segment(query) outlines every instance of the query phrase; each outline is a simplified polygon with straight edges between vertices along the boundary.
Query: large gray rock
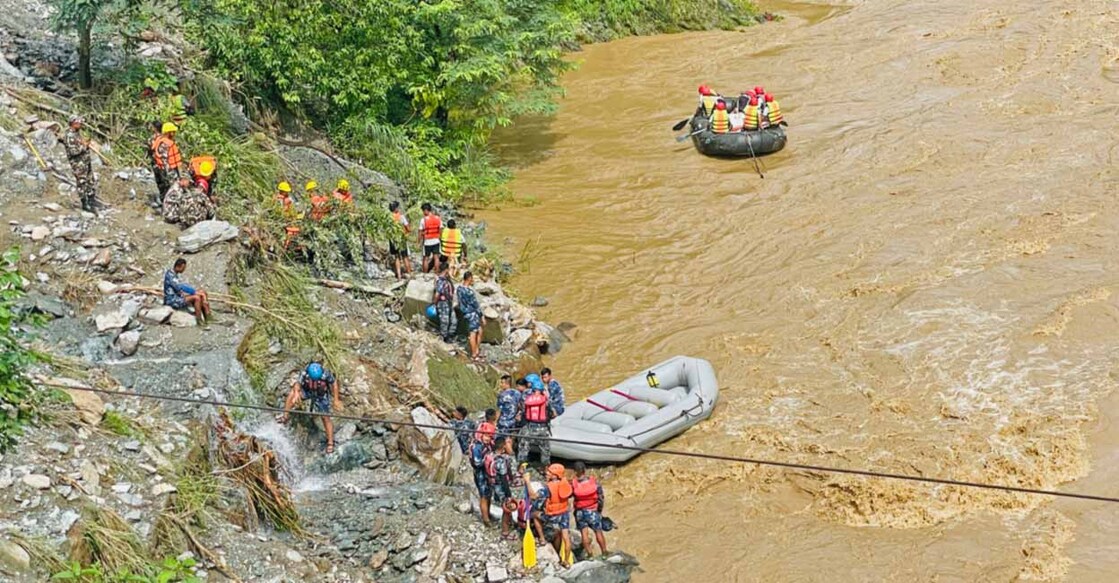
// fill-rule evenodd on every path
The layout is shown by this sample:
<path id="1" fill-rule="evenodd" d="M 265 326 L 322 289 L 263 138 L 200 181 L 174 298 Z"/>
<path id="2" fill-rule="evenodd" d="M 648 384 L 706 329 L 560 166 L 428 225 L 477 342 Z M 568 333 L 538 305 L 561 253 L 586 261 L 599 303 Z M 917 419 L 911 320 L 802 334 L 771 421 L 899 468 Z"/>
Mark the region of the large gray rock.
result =
<path id="1" fill-rule="evenodd" d="M 171 326 L 176 327 L 192 327 L 198 325 L 195 316 L 183 310 L 174 310 L 171 315 L 169 321 Z"/>
<path id="2" fill-rule="evenodd" d="M 606 557 L 588 561 L 581 561 L 564 571 L 557 573 L 558 577 L 567 583 L 626 583 L 630 581 L 632 571 L 637 568 L 638 562 L 635 558 L 627 554 L 619 552 L 615 552 Z"/>
<path id="3" fill-rule="evenodd" d="M 409 427 L 403 428 L 397 433 L 400 452 L 403 458 L 417 466 L 422 476 L 439 484 L 450 484 L 454 479 L 455 471 L 461 461 L 461 453 L 450 432 L 437 429 Z M 418 407 L 412 411 L 412 419 L 416 423 L 444 425 L 439 419 L 422 407 Z"/>
<path id="4" fill-rule="evenodd" d="M 133 298 L 129 298 L 122 301 L 119 305 L 115 305 L 111 302 L 97 308 L 94 312 L 94 320 L 96 328 L 100 333 L 108 330 L 124 328 L 139 312 L 142 306 L 141 302 L 137 299 Z"/>
<path id="5" fill-rule="evenodd" d="M 141 334 L 139 330 L 132 330 L 121 333 L 117 338 L 117 347 L 123 356 L 131 356 L 135 354 L 139 345 Z"/>
<path id="6" fill-rule="evenodd" d="M 414 314 L 424 314 L 427 306 L 431 304 L 434 291 L 434 278 L 427 276 L 418 276 L 409 281 L 405 290 L 402 312 L 403 319 L 407 321 L 411 319 Z"/>
<path id="7" fill-rule="evenodd" d="M 504 566 L 490 564 L 486 566 L 486 579 L 487 583 L 501 583 L 509 579 L 509 575 L 507 570 Z"/>
<path id="8" fill-rule="evenodd" d="M 140 317 L 149 322 L 157 324 L 161 324 L 167 321 L 172 316 L 174 309 L 166 305 L 160 305 L 148 309 L 141 312 Z"/>
<path id="9" fill-rule="evenodd" d="M 22 482 L 27 486 L 34 489 L 44 490 L 50 487 L 51 481 L 48 476 L 40 474 L 28 474 L 22 477 Z"/>
<path id="10" fill-rule="evenodd" d="M 67 389 L 66 390 L 79 414 L 79 417 L 84 423 L 95 426 L 100 423 L 104 412 L 104 403 L 100 396 L 96 393 L 84 390 Z"/>
<path id="11" fill-rule="evenodd" d="M 30 556 L 24 548 L 17 544 L 5 538 L 0 539 L 0 566 L 4 567 L 4 570 L 16 573 L 27 573 L 30 569 Z"/>
<path id="12" fill-rule="evenodd" d="M 238 228 L 225 221 L 213 220 L 207 220 L 196 223 L 181 234 L 176 241 L 178 250 L 188 253 L 194 253 L 212 244 L 236 238 L 239 232 Z"/>

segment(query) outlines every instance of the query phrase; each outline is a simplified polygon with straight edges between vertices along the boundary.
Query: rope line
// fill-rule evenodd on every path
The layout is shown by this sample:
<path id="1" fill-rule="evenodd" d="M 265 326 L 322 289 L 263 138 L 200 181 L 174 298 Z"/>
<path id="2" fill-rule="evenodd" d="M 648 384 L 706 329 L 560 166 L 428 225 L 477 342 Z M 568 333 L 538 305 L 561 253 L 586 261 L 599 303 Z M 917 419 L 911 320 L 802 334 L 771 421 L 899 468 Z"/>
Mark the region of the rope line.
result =
<path id="1" fill-rule="evenodd" d="M 532 438 L 554 442 L 673 456 L 737 463 L 743 463 L 787 469 L 859 476 L 991 490 L 1083 500 L 1119 503 L 1119 498 L 1098 495 L 976 482 L 858 469 L 841 468 L 737 456 L 613 444 L 605 444 L 550 436 Z M 61 385 L 51 385 L 66 389 L 120 396 L 254 410 L 276 413 L 285 413 L 284 409 L 266 406 L 129 391 L 118 391 L 88 387 L 77 387 Z M 341 414 L 310 411 L 292 410 L 289 414 L 332 418 L 374 423 L 457 432 L 456 428 L 444 425 L 437 425 Z M 498 431 L 494 434 L 510 437 L 520 437 L 519 433 Z"/>

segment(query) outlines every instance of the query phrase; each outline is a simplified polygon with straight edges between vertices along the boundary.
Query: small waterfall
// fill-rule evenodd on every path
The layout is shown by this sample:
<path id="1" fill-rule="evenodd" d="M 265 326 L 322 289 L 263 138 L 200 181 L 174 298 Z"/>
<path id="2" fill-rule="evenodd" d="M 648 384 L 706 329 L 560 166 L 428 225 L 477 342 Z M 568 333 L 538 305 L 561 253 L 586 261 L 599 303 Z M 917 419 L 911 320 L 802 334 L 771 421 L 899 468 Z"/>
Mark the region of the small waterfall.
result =
<path id="1" fill-rule="evenodd" d="M 326 482 L 322 476 L 308 474 L 300 454 L 299 448 L 288 428 L 269 418 L 263 422 L 249 428 L 247 433 L 267 443 L 275 454 L 281 466 L 281 478 L 295 493 L 321 490 L 326 487 Z"/>

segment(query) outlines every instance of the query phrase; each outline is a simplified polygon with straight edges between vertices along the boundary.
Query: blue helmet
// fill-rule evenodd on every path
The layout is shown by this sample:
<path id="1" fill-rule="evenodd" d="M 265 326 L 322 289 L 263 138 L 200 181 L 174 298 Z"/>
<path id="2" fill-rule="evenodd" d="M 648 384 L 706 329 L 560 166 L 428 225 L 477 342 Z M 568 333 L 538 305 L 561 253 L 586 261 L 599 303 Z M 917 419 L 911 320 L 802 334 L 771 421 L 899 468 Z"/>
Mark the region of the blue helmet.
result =
<path id="1" fill-rule="evenodd" d="M 322 379 L 324 375 L 324 369 L 322 365 L 318 363 L 312 363 L 307 366 L 306 371 L 307 375 L 313 380 L 317 381 Z"/>
<path id="2" fill-rule="evenodd" d="M 543 382 L 540 376 L 536 373 L 532 373 L 525 376 L 525 380 L 529 383 L 530 387 L 535 390 L 543 390 L 545 387 Z"/>
<path id="3" fill-rule="evenodd" d="M 434 320 L 438 319 L 437 309 L 434 304 L 430 304 L 425 310 L 425 313 L 428 318 Z"/>

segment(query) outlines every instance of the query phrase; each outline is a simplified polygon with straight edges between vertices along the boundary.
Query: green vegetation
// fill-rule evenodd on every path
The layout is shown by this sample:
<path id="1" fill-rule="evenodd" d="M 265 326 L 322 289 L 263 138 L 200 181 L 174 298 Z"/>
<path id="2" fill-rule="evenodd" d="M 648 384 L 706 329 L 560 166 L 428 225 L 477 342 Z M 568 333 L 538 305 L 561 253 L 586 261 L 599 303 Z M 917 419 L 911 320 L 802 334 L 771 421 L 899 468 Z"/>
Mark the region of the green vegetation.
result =
<path id="1" fill-rule="evenodd" d="M 101 424 L 105 429 L 114 434 L 123 437 L 145 437 L 144 433 L 139 428 L 136 424 L 119 413 L 108 409 L 104 414 Z"/>
<path id="2" fill-rule="evenodd" d="M 195 576 L 191 570 L 197 562 L 189 558 L 181 560 L 170 556 L 161 563 L 145 565 L 138 573 L 125 568 L 111 573 L 105 573 L 100 563 L 84 566 L 77 562 L 72 562 L 63 569 L 55 572 L 50 579 L 54 581 L 69 581 L 81 583 L 198 583 L 202 580 Z"/>
<path id="3" fill-rule="evenodd" d="M 720 28 L 727 29 L 753 24 L 759 11 L 751 0 L 560 0 L 561 9 L 581 23 L 576 33 L 581 42 L 603 41 L 625 36 Z"/>
<path id="4" fill-rule="evenodd" d="M 0 255 L 0 452 L 5 451 L 15 443 L 17 437 L 21 434 L 23 425 L 34 418 L 37 395 L 25 373 L 27 367 L 39 358 L 26 345 L 27 336 L 19 326 L 29 323 L 25 317 L 16 313 L 15 303 L 24 293 L 22 279 L 17 270 L 19 248 L 12 248 Z"/>
<path id="5" fill-rule="evenodd" d="M 430 355 L 427 364 L 431 389 L 440 404 L 450 408 L 461 404 L 471 410 L 481 410 L 493 404 L 495 390 L 484 378 L 473 371 L 460 361 L 443 352 L 437 352 Z"/>

